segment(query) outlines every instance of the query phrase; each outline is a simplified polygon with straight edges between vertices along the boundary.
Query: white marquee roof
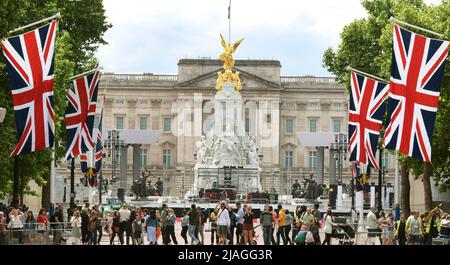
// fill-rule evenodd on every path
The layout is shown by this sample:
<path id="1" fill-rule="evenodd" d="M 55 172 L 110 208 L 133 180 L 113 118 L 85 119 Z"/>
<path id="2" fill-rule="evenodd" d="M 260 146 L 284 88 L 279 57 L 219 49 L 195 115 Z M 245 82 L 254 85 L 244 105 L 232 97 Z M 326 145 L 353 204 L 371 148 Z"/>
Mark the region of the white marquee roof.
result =
<path id="1" fill-rule="evenodd" d="M 124 141 L 127 144 L 155 144 L 158 139 L 159 139 L 160 133 L 159 131 L 153 130 L 129 130 L 123 129 L 125 130 L 116 130 L 119 131 L 119 139 Z M 108 132 L 112 130 L 113 129 L 105 129 L 102 133 L 102 139 L 103 141 L 108 140 Z"/>

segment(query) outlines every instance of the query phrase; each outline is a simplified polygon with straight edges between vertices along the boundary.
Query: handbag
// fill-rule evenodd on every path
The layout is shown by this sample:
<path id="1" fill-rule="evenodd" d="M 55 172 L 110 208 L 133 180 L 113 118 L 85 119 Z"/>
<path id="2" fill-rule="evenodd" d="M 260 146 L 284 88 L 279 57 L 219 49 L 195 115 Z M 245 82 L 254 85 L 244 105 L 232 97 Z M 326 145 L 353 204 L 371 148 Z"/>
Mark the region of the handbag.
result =
<path id="1" fill-rule="evenodd" d="M 313 234 L 309 231 L 306 232 L 305 241 L 307 243 L 315 243 L 315 240 Z"/>
<path id="2" fill-rule="evenodd" d="M 294 242 L 300 244 L 304 244 L 305 242 L 306 237 L 307 233 L 307 231 L 301 231 L 299 232 L 298 233 L 296 237 L 295 236 Z"/>

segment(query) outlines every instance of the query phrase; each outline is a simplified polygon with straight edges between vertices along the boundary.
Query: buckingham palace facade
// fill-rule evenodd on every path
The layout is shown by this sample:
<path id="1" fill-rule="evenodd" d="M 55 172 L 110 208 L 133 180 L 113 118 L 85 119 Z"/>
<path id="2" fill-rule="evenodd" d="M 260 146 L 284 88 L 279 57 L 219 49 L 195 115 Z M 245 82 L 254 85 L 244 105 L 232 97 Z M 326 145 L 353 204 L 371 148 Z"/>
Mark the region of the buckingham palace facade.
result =
<path id="1" fill-rule="evenodd" d="M 182 197 L 192 184 L 196 142 L 204 135 L 210 126 L 208 119 L 214 111 L 209 101 L 214 97 L 217 73 L 222 67 L 222 61 L 209 59 L 181 59 L 178 63 L 178 75 L 162 75 L 149 73 L 135 74 L 103 73 L 100 84 L 99 94 L 106 92 L 106 101 L 98 104 L 97 113 L 104 105 L 103 130 L 139 130 L 159 132 L 157 140 L 152 144 L 135 144 L 123 147 L 116 158 L 116 164 L 113 169 L 111 155 L 105 157 L 103 176 L 109 178 L 113 175 L 126 174 L 127 186 L 131 186 L 136 165 L 133 160 L 139 159 L 140 170 L 146 169 L 152 173 L 150 179 L 154 183 L 158 177 L 164 182 L 164 195 Z M 328 150 L 319 154 L 316 147 L 302 145 L 296 134 L 303 132 L 319 133 L 327 132 L 348 134 L 348 95 L 344 86 L 339 84 L 331 77 L 297 76 L 281 76 L 281 63 L 276 60 L 236 60 L 235 69 L 239 71 L 242 84 L 241 93 L 246 104 L 244 124 L 246 133 L 255 137 L 260 159 L 262 186 L 264 190 L 276 190 L 281 194 L 289 194 L 292 182 L 312 173 L 317 176 L 318 155 L 324 156 L 324 183 L 327 184 L 331 160 Z M 348 183 L 351 171 L 347 160 L 348 154 L 342 154 L 342 170 L 338 168 L 334 174 L 340 173 L 343 183 Z M 387 153 L 383 158 L 383 164 L 387 165 L 386 181 L 392 183 L 393 175 L 394 157 Z M 67 164 L 59 166 L 58 174 L 67 175 Z M 185 128 L 186 121 L 191 125 L 190 129 Z M 82 176 L 77 166 L 77 176 Z M 372 182 L 378 177 L 374 175 Z"/>

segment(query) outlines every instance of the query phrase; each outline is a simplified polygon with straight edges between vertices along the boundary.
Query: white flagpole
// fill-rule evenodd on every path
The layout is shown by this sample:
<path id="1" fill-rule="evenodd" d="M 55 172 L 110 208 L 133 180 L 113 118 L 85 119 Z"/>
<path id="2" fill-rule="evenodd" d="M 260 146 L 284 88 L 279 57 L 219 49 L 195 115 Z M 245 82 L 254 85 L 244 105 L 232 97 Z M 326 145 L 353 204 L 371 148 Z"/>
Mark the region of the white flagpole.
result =
<path id="1" fill-rule="evenodd" d="M 15 32 L 20 31 L 27 28 L 32 27 L 36 25 L 40 24 L 49 20 L 58 19 L 62 16 L 60 14 L 58 11 L 58 13 L 50 17 L 46 18 L 43 19 L 29 24 L 15 29 L 10 31 L 9 30 L 9 34 L 11 34 Z"/>
<path id="2" fill-rule="evenodd" d="M 50 196 L 50 202 L 54 204 L 55 202 L 55 189 L 56 173 L 55 164 L 56 160 L 55 153 L 55 145 L 52 149 L 52 154 L 51 167 L 50 186 L 50 191 L 51 189 Z"/>
<path id="3" fill-rule="evenodd" d="M 231 0 L 229 0 L 228 14 L 229 24 L 229 43 L 231 43 Z"/>
<path id="4" fill-rule="evenodd" d="M 395 179 L 395 184 L 394 203 L 397 204 L 399 203 L 400 189 L 400 181 L 398 173 L 398 155 L 399 154 L 395 153 L 395 175 L 394 173 Z"/>
<path id="5" fill-rule="evenodd" d="M 419 27 L 415 25 L 413 25 L 403 21 L 401 21 L 393 17 L 390 17 L 389 21 L 395 23 L 400 24 L 406 26 L 408 26 L 412 28 L 426 32 L 437 36 L 440 38 L 443 38 L 444 36 L 445 35 L 436 32 Z"/>
<path id="6" fill-rule="evenodd" d="M 364 75 L 368 77 L 370 77 L 378 81 L 389 84 L 390 82 L 381 78 L 364 72 L 353 68 L 349 66 L 348 68 L 347 66 L 347 70 L 349 71 L 353 71 L 360 74 Z"/>
<path id="7" fill-rule="evenodd" d="M 85 75 L 87 75 L 96 71 L 98 71 L 102 69 L 100 66 L 99 68 L 93 69 L 82 73 L 69 78 L 69 81 L 71 81 Z"/>

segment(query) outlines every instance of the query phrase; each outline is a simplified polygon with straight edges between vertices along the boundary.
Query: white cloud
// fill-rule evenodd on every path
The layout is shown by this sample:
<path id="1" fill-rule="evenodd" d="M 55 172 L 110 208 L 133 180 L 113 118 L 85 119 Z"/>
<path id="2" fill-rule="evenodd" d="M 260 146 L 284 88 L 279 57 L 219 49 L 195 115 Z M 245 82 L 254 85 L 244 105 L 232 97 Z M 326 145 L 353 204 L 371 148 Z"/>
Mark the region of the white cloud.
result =
<path id="1" fill-rule="evenodd" d="M 217 57 L 221 50 L 218 37 L 219 33 L 228 36 L 228 21 L 227 16 L 228 0 L 131 0 L 125 1 L 103 0 L 109 22 L 114 26 L 104 35 L 109 45 L 100 48 L 98 55 L 105 71 L 132 72 L 177 73 L 176 64 L 178 59 L 186 57 L 195 58 L 203 56 Z M 339 42 L 339 34 L 344 26 L 356 18 L 364 17 L 366 14 L 358 0 L 317 0 L 313 1 L 303 0 L 233 0 L 232 5 L 232 40 L 246 36 L 245 41 L 238 50 L 237 57 L 272 58 L 280 60 L 283 66 L 282 70 L 283 74 L 305 74 L 328 75 L 321 67 L 322 54 L 324 49 Z M 437 4 L 439 0 L 428 0 Z"/>

